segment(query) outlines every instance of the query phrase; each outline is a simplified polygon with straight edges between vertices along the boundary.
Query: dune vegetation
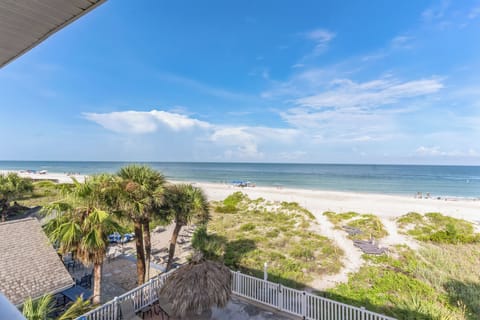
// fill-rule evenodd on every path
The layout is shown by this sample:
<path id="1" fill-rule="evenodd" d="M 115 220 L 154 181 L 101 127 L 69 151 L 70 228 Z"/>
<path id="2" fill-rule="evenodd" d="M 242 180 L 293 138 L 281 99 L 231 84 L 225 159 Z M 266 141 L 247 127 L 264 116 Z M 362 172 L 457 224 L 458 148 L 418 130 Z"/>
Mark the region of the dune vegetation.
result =
<path id="1" fill-rule="evenodd" d="M 420 241 L 420 248 L 415 251 L 405 246 L 391 247 L 389 255 L 375 256 L 363 255 L 365 263 L 358 272 L 350 275 L 348 282 L 328 291 L 327 296 L 340 301 L 360 306 L 402 319 L 474 320 L 480 313 L 480 244 L 471 222 L 435 213 L 428 213 L 424 215 L 416 213 L 409 213 L 397 219 L 397 224 L 401 232 Z M 350 213 L 344 215 L 345 221 L 356 216 Z M 341 219 L 336 215 L 332 217 L 342 223 Z"/>
<path id="2" fill-rule="evenodd" d="M 351 275 L 348 282 L 328 291 L 327 296 L 331 298 L 351 304 L 356 305 L 401 319 L 436 319 L 441 320 L 466 319 L 470 320 L 477 319 L 480 312 L 480 270 L 478 266 L 480 259 L 480 244 L 435 244 L 429 243 L 423 245 L 418 251 L 414 251 L 405 246 L 391 248 L 392 254 L 379 256 L 364 256 L 366 262 L 357 273 Z"/>
<path id="3" fill-rule="evenodd" d="M 41 206 L 61 199 L 62 197 L 61 193 L 62 185 L 55 183 L 51 181 L 34 181 L 33 184 L 33 192 L 24 196 L 18 200 L 18 203 L 23 206 L 30 207 Z"/>
<path id="4" fill-rule="evenodd" d="M 208 225 L 208 232 L 203 228 L 199 228 L 193 237 L 193 246 L 203 250 L 210 258 L 220 259 L 228 266 L 262 278 L 264 262 L 268 263 L 269 280 L 298 288 L 306 287 L 310 281 L 323 275 L 337 273 L 342 266 L 341 260 L 343 253 L 331 240 L 312 231 L 315 226 L 314 217 L 309 211 L 295 203 L 267 201 L 261 198 L 253 200 L 241 192 L 236 192 L 228 197 L 223 201 L 212 203 L 212 217 Z"/>
<path id="5" fill-rule="evenodd" d="M 380 239 L 388 235 L 388 233 L 380 220 L 377 216 L 370 214 L 361 214 L 354 212 L 337 213 L 329 211 L 323 213 L 324 216 L 326 216 L 336 229 L 341 229 L 344 227 L 348 227 L 358 229 L 361 233 L 353 235 L 348 236 L 353 240 L 367 240 L 372 237 L 376 239 Z"/>
<path id="6" fill-rule="evenodd" d="M 397 224 L 402 232 L 411 236 L 420 241 L 428 241 L 438 243 L 448 243 L 452 244 L 467 243 L 480 243 L 480 234 L 475 232 L 473 225 L 467 221 L 443 215 L 439 213 L 428 213 L 424 215 L 412 212 L 397 218 Z"/>

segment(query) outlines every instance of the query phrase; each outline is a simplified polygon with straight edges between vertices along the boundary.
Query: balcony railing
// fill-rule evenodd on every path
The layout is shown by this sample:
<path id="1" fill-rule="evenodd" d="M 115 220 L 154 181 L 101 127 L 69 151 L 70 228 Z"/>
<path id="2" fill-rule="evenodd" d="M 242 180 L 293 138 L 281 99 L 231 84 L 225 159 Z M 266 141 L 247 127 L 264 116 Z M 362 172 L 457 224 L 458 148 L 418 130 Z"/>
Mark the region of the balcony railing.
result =
<path id="1" fill-rule="evenodd" d="M 356 307 L 294 289 L 275 283 L 240 273 L 232 271 L 232 292 L 238 296 L 246 298 L 256 302 L 305 319 L 318 320 L 397 320 L 394 318 L 369 311 L 362 307 Z M 85 314 L 76 320 L 120 320 L 119 313 L 118 303 L 129 299 L 133 301 L 136 311 L 139 311 L 145 307 L 152 304 L 157 301 L 157 290 L 162 287 L 167 277 L 176 270 L 173 270 L 168 273 L 159 275 L 148 282 L 132 290 Z"/>

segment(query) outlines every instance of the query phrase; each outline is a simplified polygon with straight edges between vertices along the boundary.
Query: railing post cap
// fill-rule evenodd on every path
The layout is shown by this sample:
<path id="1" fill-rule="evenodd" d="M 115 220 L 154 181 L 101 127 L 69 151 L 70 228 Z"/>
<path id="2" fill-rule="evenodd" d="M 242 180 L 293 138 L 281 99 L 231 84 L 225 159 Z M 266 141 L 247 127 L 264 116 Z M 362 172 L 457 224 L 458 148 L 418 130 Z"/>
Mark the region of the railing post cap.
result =
<path id="1" fill-rule="evenodd" d="M 366 310 L 365 307 L 361 306 L 363 307 L 359 307 L 363 310 Z"/>

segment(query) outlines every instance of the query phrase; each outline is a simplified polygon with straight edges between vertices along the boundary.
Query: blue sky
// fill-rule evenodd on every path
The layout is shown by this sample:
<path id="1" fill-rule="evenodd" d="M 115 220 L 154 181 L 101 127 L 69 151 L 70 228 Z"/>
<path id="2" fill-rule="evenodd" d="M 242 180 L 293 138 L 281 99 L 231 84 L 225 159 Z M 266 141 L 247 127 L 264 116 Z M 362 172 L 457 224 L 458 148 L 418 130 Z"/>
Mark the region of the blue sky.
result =
<path id="1" fill-rule="evenodd" d="M 224 161 L 370 163 L 480 164 L 480 1 L 137 1 L 110 1 L 51 37 L 42 44 L 0 70 L 0 134 L 3 138 L 0 160 L 119 160 L 142 161 Z"/>

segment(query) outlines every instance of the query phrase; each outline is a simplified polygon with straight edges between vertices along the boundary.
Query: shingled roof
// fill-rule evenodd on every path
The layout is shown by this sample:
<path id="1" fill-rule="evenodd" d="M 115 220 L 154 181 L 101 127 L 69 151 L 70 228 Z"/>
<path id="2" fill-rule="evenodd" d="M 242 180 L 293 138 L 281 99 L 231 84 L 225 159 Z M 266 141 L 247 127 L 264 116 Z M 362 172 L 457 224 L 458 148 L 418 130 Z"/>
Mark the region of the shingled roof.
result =
<path id="1" fill-rule="evenodd" d="M 0 223 L 0 290 L 13 304 L 18 305 L 22 304 L 28 297 L 36 298 L 48 293 L 54 293 L 62 291 L 74 285 L 74 282 L 54 249 L 50 243 L 40 224 L 37 219 L 33 218 L 24 219 Z"/>

